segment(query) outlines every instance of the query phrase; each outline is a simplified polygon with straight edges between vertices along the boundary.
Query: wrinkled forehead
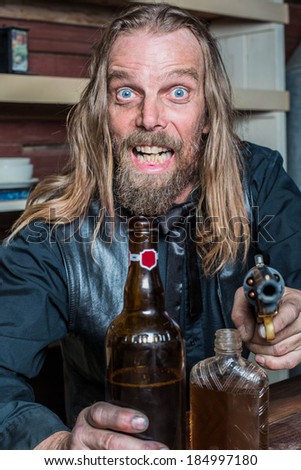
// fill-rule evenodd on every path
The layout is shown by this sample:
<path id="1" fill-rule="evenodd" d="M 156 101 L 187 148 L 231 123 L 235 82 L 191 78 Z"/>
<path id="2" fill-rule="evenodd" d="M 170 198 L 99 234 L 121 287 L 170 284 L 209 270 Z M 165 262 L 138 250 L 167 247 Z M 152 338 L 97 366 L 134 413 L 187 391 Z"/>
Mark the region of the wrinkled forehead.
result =
<path id="1" fill-rule="evenodd" d="M 199 42 L 192 32 L 186 28 L 181 28 L 172 32 L 152 32 L 145 29 L 119 34 L 112 46 L 109 56 L 109 71 L 122 66 L 137 67 L 154 64 L 155 67 L 167 67 L 184 65 L 194 66 L 196 69 L 203 70 L 203 53 Z"/>

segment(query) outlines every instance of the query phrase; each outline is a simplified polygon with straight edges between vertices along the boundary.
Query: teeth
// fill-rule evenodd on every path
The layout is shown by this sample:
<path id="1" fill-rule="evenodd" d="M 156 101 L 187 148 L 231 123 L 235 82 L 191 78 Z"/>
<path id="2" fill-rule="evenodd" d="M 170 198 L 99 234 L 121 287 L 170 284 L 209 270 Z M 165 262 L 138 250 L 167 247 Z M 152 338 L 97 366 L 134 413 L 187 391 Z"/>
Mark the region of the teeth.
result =
<path id="1" fill-rule="evenodd" d="M 144 154 L 146 153 L 149 154 L 155 154 L 165 152 L 169 151 L 168 150 L 167 148 L 163 147 L 151 146 L 153 147 L 147 146 L 137 146 L 136 148 L 137 152 L 140 152 Z"/>
<path id="2" fill-rule="evenodd" d="M 165 147 L 151 146 L 136 146 L 135 148 L 136 152 L 136 156 L 140 162 L 155 163 L 162 163 L 166 160 L 172 157 L 172 151 Z"/>

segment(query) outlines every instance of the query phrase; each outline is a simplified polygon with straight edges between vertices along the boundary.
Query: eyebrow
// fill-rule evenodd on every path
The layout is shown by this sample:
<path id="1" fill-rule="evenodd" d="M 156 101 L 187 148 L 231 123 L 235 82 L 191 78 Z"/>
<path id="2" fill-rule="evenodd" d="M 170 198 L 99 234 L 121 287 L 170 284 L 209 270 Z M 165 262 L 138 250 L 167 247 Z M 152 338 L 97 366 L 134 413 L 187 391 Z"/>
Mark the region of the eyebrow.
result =
<path id="1" fill-rule="evenodd" d="M 192 77 L 195 81 L 198 81 L 200 76 L 198 72 L 195 68 L 191 67 L 189 68 L 178 68 L 164 74 L 163 75 L 164 79 L 166 79 L 174 77 L 179 77 L 188 76 Z M 123 79 L 130 80 L 132 75 L 125 71 L 118 70 L 114 70 L 108 73 L 108 84 L 110 84 L 113 80 L 117 79 L 121 80 Z"/>
<path id="2" fill-rule="evenodd" d="M 124 71 L 120 71 L 116 70 L 108 73 L 108 83 L 110 84 L 112 80 L 117 79 L 130 79 L 130 74 Z"/>
<path id="3" fill-rule="evenodd" d="M 195 68 L 191 67 L 189 68 L 179 68 L 165 74 L 166 79 L 167 78 L 170 78 L 174 76 L 176 77 L 189 76 L 193 78 L 194 80 L 198 81 L 200 76 L 198 72 Z"/>

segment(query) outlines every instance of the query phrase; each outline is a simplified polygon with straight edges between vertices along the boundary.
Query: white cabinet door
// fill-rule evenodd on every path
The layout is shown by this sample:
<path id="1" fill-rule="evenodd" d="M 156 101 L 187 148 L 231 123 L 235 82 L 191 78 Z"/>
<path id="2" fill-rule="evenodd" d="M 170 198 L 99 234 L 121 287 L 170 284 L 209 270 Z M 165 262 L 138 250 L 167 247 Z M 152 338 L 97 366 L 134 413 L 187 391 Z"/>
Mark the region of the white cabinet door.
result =
<path id="1" fill-rule="evenodd" d="M 234 21 L 214 21 L 211 25 L 211 31 L 217 39 L 220 47 L 220 51 L 225 63 L 226 69 L 232 84 L 233 88 L 242 88 L 274 90 L 285 90 L 285 60 L 284 37 L 284 26 L 279 24 L 271 23 L 266 23 L 258 24 Z"/>
<path id="2" fill-rule="evenodd" d="M 239 136 L 244 140 L 248 140 L 257 144 L 269 147 L 280 152 L 284 160 L 284 167 L 286 168 L 287 163 L 286 162 L 287 151 L 286 142 L 286 114 L 283 112 L 259 112 L 261 113 L 241 114 L 236 123 L 236 129 Z"/>
<path id="3" fill-rule="evenodd" d="M 249 90 L 259 90 L 264 93 L 270 91 L 285 91 L 285 62 L 284 39 L 284 25 L 272 23 L 257 23 L 237 21 L 221 21 L 217 20 L 212 22 L 211 30 L 218 41 L 222 57 L 233 88 Z M 237 131 L 242 138 L 280 151 L 286 164 L 287 147 L 286 142 L 286 113 L 282 110 L 272 112 L 267 109 L 260 112 L 246 110 L 237 121 Z"/>

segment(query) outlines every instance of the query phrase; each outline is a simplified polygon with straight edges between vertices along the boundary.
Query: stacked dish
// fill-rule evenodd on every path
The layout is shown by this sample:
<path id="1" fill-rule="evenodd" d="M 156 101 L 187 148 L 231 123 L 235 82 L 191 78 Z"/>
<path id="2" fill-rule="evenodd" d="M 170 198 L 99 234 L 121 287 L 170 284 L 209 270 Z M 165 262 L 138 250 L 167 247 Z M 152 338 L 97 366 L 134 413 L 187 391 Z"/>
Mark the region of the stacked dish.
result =
<path id="1" fill-rule="evenodd" d="M 0 212 L 15 211 L 21 211 L 25 208 L 26 200 L 28 197 L 32 184 L 38 181 L 38 179 L 33 177 L 33 165 L 30 160 L 30 158 L 8 157 L 6 158 L 0 158 Z"/>

